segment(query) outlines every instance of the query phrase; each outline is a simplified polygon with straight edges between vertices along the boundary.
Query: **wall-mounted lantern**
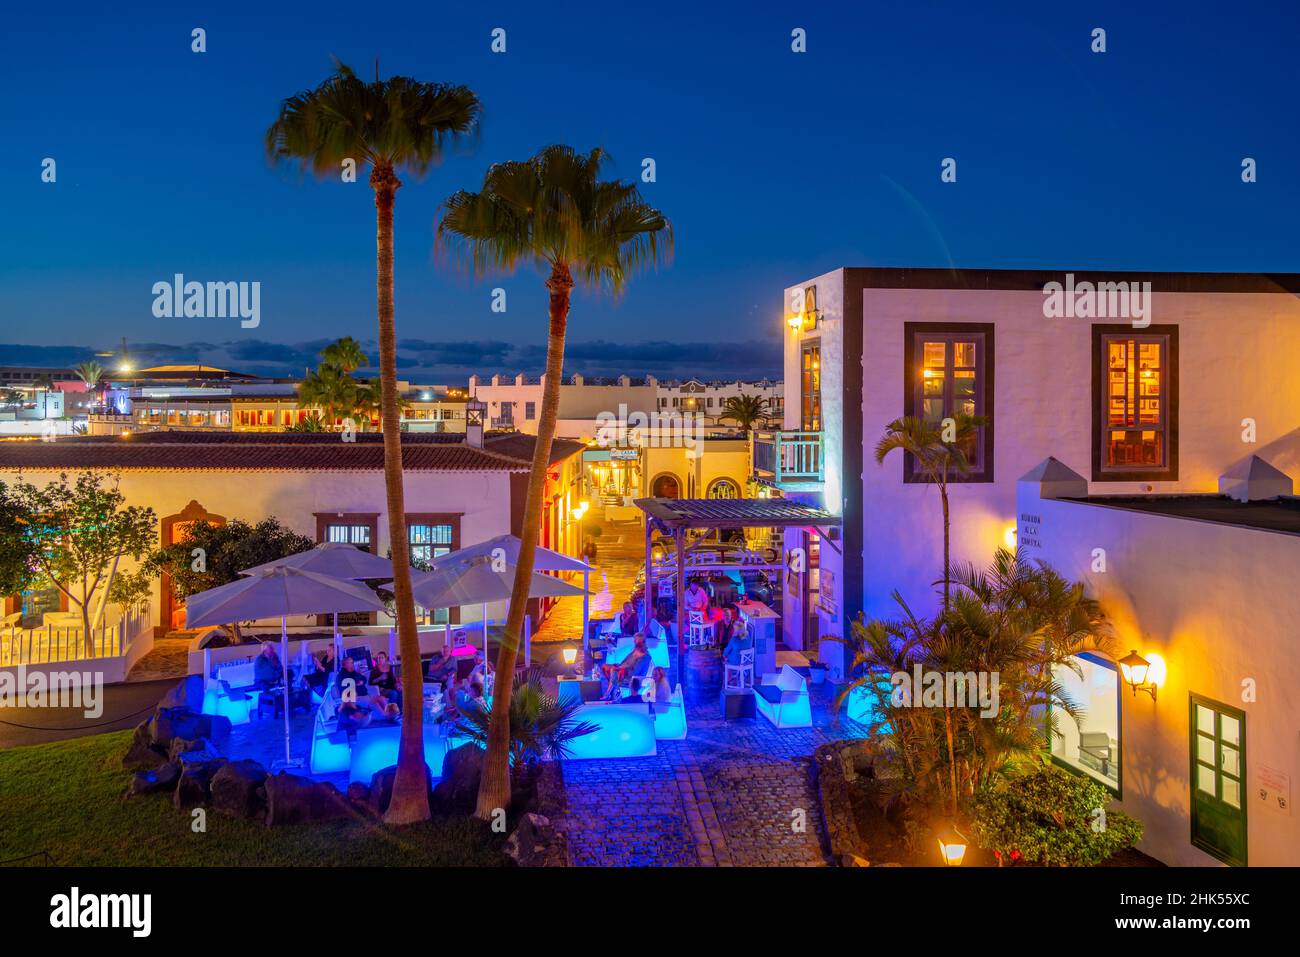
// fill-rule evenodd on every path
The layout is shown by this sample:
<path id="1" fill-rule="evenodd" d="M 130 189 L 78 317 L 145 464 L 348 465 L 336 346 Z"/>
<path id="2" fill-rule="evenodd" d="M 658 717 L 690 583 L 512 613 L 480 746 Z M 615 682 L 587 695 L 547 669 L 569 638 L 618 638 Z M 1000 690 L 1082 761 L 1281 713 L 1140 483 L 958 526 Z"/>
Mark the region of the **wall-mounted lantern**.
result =
<path id="1" fill-rule="evenodd" d="M 1151 662 L 1137 653 L 1135 649 L 1118 661 L 1124 681 L 1131 687 L 1135 697 L 1139 689 L 1150 694 L 1154 701 L 1157 700 L 1157 684 L 1151 680 Z"/>

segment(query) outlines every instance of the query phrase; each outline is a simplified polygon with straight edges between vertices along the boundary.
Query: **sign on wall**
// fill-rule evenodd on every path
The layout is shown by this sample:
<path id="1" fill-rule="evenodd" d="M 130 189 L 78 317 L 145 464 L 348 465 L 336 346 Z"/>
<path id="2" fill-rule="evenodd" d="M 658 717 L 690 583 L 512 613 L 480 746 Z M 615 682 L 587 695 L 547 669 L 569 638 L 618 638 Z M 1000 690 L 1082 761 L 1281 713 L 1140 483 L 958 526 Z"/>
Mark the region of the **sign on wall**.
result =
<path id="1" fill-rule="evenodd" d="M 1256 794 L 1258 801 L 1273 810 L 1286 815 L 1290 815 L 1290 777 L 1282 770 L 1265 765 L 1258 765 L 1256 773 Z"/>
<path id="2" fill-rule="evenodd" d="M 1040 530 L 1042 526 L 1042 520 L 1040 516 L 1029 513 L 1020 513 L 1017 534 L 1017 548 L 1037 548 L 1041 549 Z"/>
<path id="3" fill-rule="evenodd" d="M 830 570 L 823 568 L 819 570 L 818 595 L 820 609 L 828 616 L 831 622 L 837 621 L 838 611 L 838 605 L 836 599 L 836 589 L 834 573 Z"/>

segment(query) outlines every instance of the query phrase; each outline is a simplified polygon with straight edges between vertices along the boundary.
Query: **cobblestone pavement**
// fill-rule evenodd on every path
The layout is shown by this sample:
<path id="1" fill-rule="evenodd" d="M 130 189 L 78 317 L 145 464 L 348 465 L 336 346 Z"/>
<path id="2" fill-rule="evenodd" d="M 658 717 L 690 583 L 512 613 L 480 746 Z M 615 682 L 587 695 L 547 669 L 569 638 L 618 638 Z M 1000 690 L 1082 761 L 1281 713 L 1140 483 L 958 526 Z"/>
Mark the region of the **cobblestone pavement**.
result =
<path id="1" fill-rule="evenodd" d="M 814 728 L 776 729 L 762 717 L 723 722 L 716 705 L 688 706 L 688 739 L 662 742 L 654 758 L 568 761 L 562 764 L 567 807 L 557 825 L 567 838 L 571 866 L 819 866 L 825 863 L 818 798 L 810 767 L 812 750 L 829 740 L 858 736 L 863 729 L 842 717 L 835 723 L 830 709 L 834 688 L 813 685 Z"/>
<path id="2" fill-rule="evenodd" d="M 176 632 L 155 640 L 152 649 L 135 664 L 127 678 L 130 682 L 149 681 L 167 678 L 179 679 L 188 675 L 188 646 L 194 636 L 195 632 Z"/>

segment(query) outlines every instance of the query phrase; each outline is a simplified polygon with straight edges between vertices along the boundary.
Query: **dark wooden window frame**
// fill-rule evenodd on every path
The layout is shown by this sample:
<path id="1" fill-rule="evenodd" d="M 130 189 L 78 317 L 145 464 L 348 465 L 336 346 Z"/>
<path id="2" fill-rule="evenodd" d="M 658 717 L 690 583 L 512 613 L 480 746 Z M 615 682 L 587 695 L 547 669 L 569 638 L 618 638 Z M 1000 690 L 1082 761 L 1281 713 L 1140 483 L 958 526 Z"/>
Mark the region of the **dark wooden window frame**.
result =
<path id="1" fill-rule="evenodd" d="M 409 531 L 411 525 L 451 525 L 451 543 L 449 547 L 453 552 L 461 548 L 461 523 L 464 513 L 407 512 L 405 516 L 408 538 L 408 550 L 409 548 Z M 460 608 L 452 608 L 449 612 L 449 622 L 454 625 L 460 623 Z"/>
<path id="2" fill-rule="evenodd" d="M 799 341 L 800 428 L 801 431 L 825 431 L 825 418 L 822 397 L 820 364 L 822 353 L 822 340 L 820 336 Z M 815 350 L 818 366 L 816 371 L 817 387 L 815 392 L 804 392 L 804 357 Z M 816 414 L 815 419 L 819 429 L 809 429 L 808 426 L 812 418 L 808 400 L 815 397 L 816 405 Z"/>
<path id="3" fill-rule="evenodd" d="M 920 355 L 917 345 L 918 338 L 927 335 L 969 335 L 982 337 L 977 357 L 977 399 L 980 405 L 979 414 L 987 417 L 989 421 L 982 431 L 980 471 L 967 475 L 950 475 L 950 484 L 994 483 L 995 479 L 994 408 L 996 355 L 995 346 L 995 325 L 991 323 L 957 322 L 932 323 L 928 322 L 904 322 L 904 415 L 919 416 L 917 401 L 918 372 Z M 925 484 L 929 480 L 915 469 L 911 455 L 903 455 L 903 481 L 908 484 Z"/>
<path id="4" fill-rule="evenodd" d="M 313 514 L 316 520 L 316 533 L 315 537 L 318 544 L 328 541 L 326 534 L 327 526 L 340 524 L 368 526 L 370 530 L 370 541 L 372 553 L 378 555 L 378 546 L 379 542 L 378 527 L 379 513 L 337 512 L 317 512 Z"/>
<path id="5" fill-rule="evenodd" d="M 1178 326 L 1174 324 L 1156 325 L 1138 328 L 1130 324 L 1093 324 L 1092 330 L 1091 440 L 1092 446 L 1092 482 L 1169 482 L 1178 480 L 1179 388 L 1179 368 Z M 1106 400 L 1105 351 L 1105 337 L 1120 335 L 1136 337 L 1167 336 L 1167 354 L 1161 360 L 1167 371 L 1165 394 L 1161 397 L 1165 404 L 1167 465 L 1158 470 L 1117 470 L 1113 468 L 1103 469 L 1102 454 L 1106 428 L 1104 408 Z"/>

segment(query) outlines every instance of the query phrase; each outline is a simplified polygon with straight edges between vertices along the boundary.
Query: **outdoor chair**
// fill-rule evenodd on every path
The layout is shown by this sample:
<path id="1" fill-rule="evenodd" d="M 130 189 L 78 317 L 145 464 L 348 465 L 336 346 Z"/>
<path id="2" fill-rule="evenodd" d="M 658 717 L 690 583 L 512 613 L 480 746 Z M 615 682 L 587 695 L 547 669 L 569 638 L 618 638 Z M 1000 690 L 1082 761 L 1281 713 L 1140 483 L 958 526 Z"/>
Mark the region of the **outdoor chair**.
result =
<path id="1" fill-rule="evenodd" d="M 1111 757 L 1110 735 L 1104 732 L 1081 732 L 1079 736 L 1079 758 L 1081 763 L 1098 771 L 1105 776 L 1109 776 L 1109 765 Z"/>
<path id="2" fill-rule="evenodd" d="M 724 669 L 724 691 L 741 691 L 753 687 L 753 678 L 755 651 L 752 647 L 740 651 L 740 662 L 736 664 L 725 664 Z"/>
<path id="3" fill-rule="evenodd" d="M 666 702 L 652 701 L 650 709 L 653 720 L 656 740 L 681 740 L 687 737 L 687 724 L 682 686 L 678 683 L 670 699 Z"/>
<path id="4" fill-rule="evenodd" d="M 709 644 L 712 634 L 712 625 L 706 620 L 703 612 L 691 611 L 687 615 L 688 630 L 687 639 L 688 647 L 697 647 Z"/>
<path id="5" fill-rule="evenodd" d="M 756 710 L 777 728 L 808 727 L 812 725 L 810 701 L 805 678 L 788 665 L 784 665 L 780 672 L 764 674 L 759 684 L 754 689 Z"/>

